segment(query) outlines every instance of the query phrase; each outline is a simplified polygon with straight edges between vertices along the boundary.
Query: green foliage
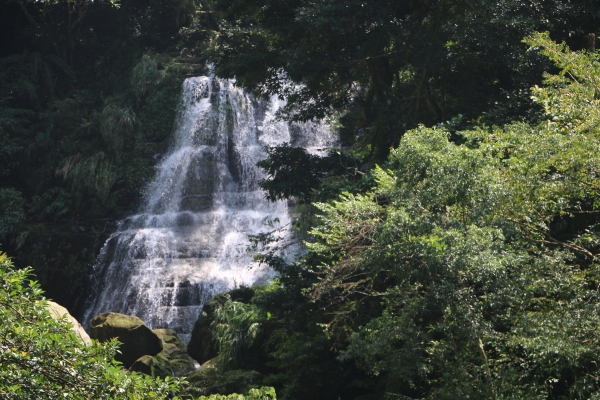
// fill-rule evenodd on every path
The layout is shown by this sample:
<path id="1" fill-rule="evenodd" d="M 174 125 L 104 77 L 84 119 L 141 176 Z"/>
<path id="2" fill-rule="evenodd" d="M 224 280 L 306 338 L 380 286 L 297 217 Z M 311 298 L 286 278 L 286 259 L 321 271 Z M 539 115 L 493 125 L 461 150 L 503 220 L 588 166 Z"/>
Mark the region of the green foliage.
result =
<path id="1" fill-rule="evenodd" d="M 168 378 L 163 381 L 134 373 L 127 373 L 113 357 L 117 349 L 117 341 L 101 344 L 94 342 L 92 346 L 87 346 L 75 335 L 70 324 L 64 320 L 54 320 L 47 311 L 42 291 L 37 282 L 29 280 L 31 273 L 30 269 L 15 270 L 4 253 L 0 258 L 0 316 L 3 322 L 0 332 L 1 343 L 0 362 L 0 394 L 2 398 L 11 399 L 33 398 L 44 399 L 70 398 L 75 399 L 161 399 L 174 392 L 181 390 L 183 381 Z"/>
<path id="2" fill-rule="evenodd" d="M 228 395 L 218 395 L 202 396 L 197 399 L 199 400 L 271 400 L 269 399 L 276 400 L 276 395 L 275 390 L 271 387 L 264 387 L 259 389 L 250 389 L 247 395 L 234 394 Z"/>
<path id="3" fill-rule="evenodd" d="M 109 102 L 103 109 L 101 117 L 101 129 L 103 138 L 108 146 L 118 154 L 122 152 L 123 143 L 126 135 L 130 134 L 134 129 L 137 122 L 137 118 L 131 106 L 125 107 L 121 107 L 115 102 Z"/>
<path id="4" fill-rule="evenodd" d="M 204 71 L 202 49 L 208 46 L 219 76 L 230 76 L 259 94 L 276 94 L 289 101 L 282 115 L 297 120 L 337 114 L 348 145 L 358 142 L 352 153 L 384 162 L 364 178 L 365 167 L 343 157 L 316 158 L 290 146 L 268 150 L 269 158 L 261 163 L 269 178 L 261 183 L 271 200 L 295 195 L 306 217 L 296 227 L 308 227 L 308 255 L 290 264 L 271 250 L 261 258 L 281 274 L 274 285 L 258 290 L 250 305 L 229 301 L 218 310 L 213 326 L 223 358 L 252 363 L 283 398 L 380 398 L 579 399 L 598 398 L 598 254 L 600 250 L 598 55 L 593 52 L 573 52 L 541 35 L 521 38 L 540 28 L 577 49 L 588 47 L 588 34 L 597 33 L 598 5 L 592 1 L 349 1 L 267 0 L 232 2 L 227 0 L 123 2 L 119 8 L 107 1 L 12 1 L 0 4 L 0 29 L 6 44 L 0 52 L 0 204 L 0 236 L 19 234 L 13 245 L 21 264 L 32 258 L 45 285 L 75 304 L 86 291 L 81 282 L 107 229 L 104 220 L 135 208 L 143 184 L 152 176 L 155 159 L 168 145 L 182 77 Z M 40 344 L 25 341 L 18 351 L 2 351 L 1 376 L 15 397 L 44 397 L 26 390 L 49 390 L 49 398 L 85 385 L 101 394 L 122 389 L 143 397 L 172 385 L 125 374 L 111 361 L 114 347 L 75 347 L 65 327 L 46 320 L 39 302 L 27 325 L 6 310 L 3 340 L 32 334 Z M 27 358 L 52 346 L 64 346 L 57 357 Z M 40 290 L 36 285 L 22 284 L 14 293 Z M 49 341 L 37 328 L 59 333 Z M 553 71 L 541 84 L 541 70 Z M 69 385 L 48 378 L 60 375 Z"/>
<path id="5" fill-rule="evenodd" d="M 135 95 L 138 101 L 151 90 L 157 86 L 163 74 L 158 69 L 158 64 L 156 58 L 146 53 L 132 70 L 132 81 Z"/>
<path id="6" fill-rule="evenodd" d="M 283 398 L 334 398 L 344 392 L 343 386 L 349 386 L 353 384 L 343 373 L 331 350 L 332 341 L 315 325 L 304 327 L 297 325 L 285 326 L 286 322 L 296 322 L 291 315 L 285 316 L 279 313 L 276 307 L 270 307 L 274 312 L 273 316 L 280 319 L 271 322 L 272 328 L 269 339 L 270 357 L 266 364 L 270 373 L 265 379 L 264 383 L 276 386 L 278 394 Z M 346 371 L 353 369 L 348 367 Z"/>
<path id="7" fill-rule="evenodd" d="M 2 148 L 3 157 L 0 172 L 19 184 L 28 202 L 35 196 L 34 216 L 40 219 L 96 218 L 135 207 L 139 192 L 153 172 L 154 156 L 164 150 L 169 139 L 184 75 L 199 69 L 197 57 L 188 63 L 179 63 L 175 30 L 190 23 L 196 7 L 193 1 L 156 1 L 143 5 L 127 2 L 118 8 L 114 2 L 66 1 L 35 1 L 13 0 L 3 6 L 2 25 L 7 27 L 11 46 L 0 53 L 0 74 L 2 81 L 0 88 L 0 137 L 7 146 Z M 169 40 L 153 36 L 162 25 L 167 29 Z M 57 196 L 61 189 L 66 195 Z M 89 178 L 93 182 L 82 184 Z"/>
<path id="8" fill-rule="evenodd" d="M 27 55 L 14 54 L 0 59 L 0 64 L 25 63 L 29 65 L 30 74 L 29 79 L 35 84 L 41 79 L 45 84 L 47 92 L 52 95 L 54 92 L 55 80 L 55 73 L 54 73 L 51 65 L 58 67 L 61 72 L 70 78 L 74 78 L 74 72 L 64 61 L 55 55 L 43 55 L 39 52 L 32 52 L 31 54 Z"/>
<path id="9" fill-rule="evenodd" d="M 592 376 L 598 372 L 593 360 L 600 356 L 594 342 L 600 339 L 592 327 L 598 324 L 596 281 L 597 277 L 598 230 L 593 219 L 579 225 L 569 223 L 568 218 L 582 212 L 593 217 L 598 211 L 597 173 L 600 161 L 597 156 L 599 131 L 593 122 L 598 112 L 595 104 L 596 56 L 574 53 L 549 41 L 545 35 L 537 35 L 528 42 L 544 49 L 564 72 L 559 76 L 546 76 L 547 88 L 535 88 L 536 99 L 544 103 L 548 119 L 536 126 L 513 124 L 505 127 L 462 132 L 466 145 L 453 144 L 444 130 L 420 128 L 407 134 L 384 167 L 374 171 L 378 187 L 366 197 L 342 196 L 338 201 L 318 206 L 322 210 L 321 224 L 311 231 L 317 241 L 309 246 L 312 251 L 327 256 L 342 254 L 318 271 L 324 278 L 313 287 L 313 297 L 340 299 L 346 311 L 354 303 L 368 301 L 375 296 L 383 298 L 384 311 L 354 332 L 341 360 L 353 360 L 372 375 L 387 375 L 386 392 L 422 398 L 590 398 L 600 391 Z M 364 245 L 347 256 L 343 249 L 355 249 L 355 243 Z"/>
<path id="10" fill-rule="evenodd" d="M 2 212 L 24 214 L 20 224 L 2 224 L 4 249 L 13 255 L 17 266 L 34 265 L 41 284 L 50 296 L 75 312 L 87 291 L 87 277 L 99 247 L 112 227 L 111 221 L 138 208 L 142 189 L 155 173 L 154 165 L 169 145 L 183 81 L 190 74 L 200 75 L 205 69 L 205 60 L 192 51 L 186 50 L 179 29 L 187 26 L 186 39 L 202 26 L 198 25 L 197 2 L 173 0 L 132 1 L 119 3 L 109 1 L 65 0 L 40 1 L 11 0 L 0 3 L 0 30 L 7 46 L 0 48 L 0 160 L 1 190 L 12 188 L 21 194 L 20 203 L 2 202 Z M 10 238 L 3 231 L 11 229 Z"/>
<path id="11" fill-rule="evenodd" d="M 360 191 L 342 193 L 336 200 L 312 204 L 318 211 L 315 225 L 309 230 L 308 255 L 290 265 L 271 254 L 265 258 L 280 274 L 278 285 L 256 294 L 254 302 L 271 317 L 264 322 L 268 355 L 266 382 L 281 386 L 278 392 L 282 398 L 332 398 L 323 393 L 328 384 L 317 382 L 325 374 L 314 365 L 328 365 L 329 382 L 337 382 L 334 392 L 338 396 L 354 384 L 354 395 L 368 394 L 375 398 L 470 399 L 584 399 L 600 397 L 597 360 L 599 335 L 598 274 L 600 194 L 598 190 L 600 135 L 598 97 L 598 54 L 572 51 L 565 45 L 551 42 L 547 34 L 537 34 L 526 39 L 532 50 L 546 55 L 557 65 L 558 74 L 546 74 L 544 86 L 531 89 L 534 97 L 546 114 L 535 124 L 519 123 L 449 132 L 446 126 L 409 130 L 384 164 L 372 171 L 373 186 Z M 353 372 L 349 362 L 361 370 Z"/>
<path id="12" fill-rule="evenodd" d="M 266 148 L 267 158 L 258 162 L 257 166 L 263 169 L 270 178 L 259 182 L 261 188 L 267 192 L 267 199 L 273 201 L 291 197 L 308 198 L 312 189 L 316 188 L 320 182 L 320 177 L 322 173 L 318 165 L 321 158 L 317 156 L 307 153 L 303 148 L 292 147 L 287 143 L 281 146 Z"/>
<path id="13" fill-rule="evenodd" d="M 333 150 L 324 156 L 309 154 L 304 148 L 292 147 L 287 143 L 276 147 L 266 147 L 267 157 L 263 160 L 259 161 L 256 165 L 264 170 L 269 178 L 260 181 L 259 186 L 267 192 L 266 198 L 271 201 L 293 197 L 299 201 L 308 203 L 313 200 L 317 187 L 321 192 L 326 193 L 323 187 L 327 181 L 348 178 L 351 172 L 356 172 L 356 161 L 347 155 Z M 336 182 L 330 186 L 338 187 L 340 182 Z"/>
<path id="14" fill-rule="evenodd" d="M 183 399 L 187 396 L 199 397 L 213 395 L 228 395 L 237 393 L 248 394 L 251 389 L 259 389 L 262 385 L 262 374 L 252 370 L 230 369 L 218 359 L 213 359 L 203 364 L 205 366 L 186 377 L 189 382 L 188 388 L 181 394 Z"/>
<path id="15" fill-rule="evenodd" d="M 2 205 L 2 209 L 0 212 L 0 239 L 5 238 L 10 234 L 15 232 L 20 224 L 24 221 L 25 216 L 24 209 L 24 202 L 21 193 L 12 188 L 0 188 L 0 204 Z"/>
<path id="16" fill-rule="evenodd" d="M 102 151 L 84 159 L 79 153 L 67 159 L 62 167 L 56 171 L 56 175 L 71 183 L 71 192 L 81 197 L 86 197 L 102 204 L 106 202 L 111 190 L 117 179 L 115 168 Z M 80 202 L 84 199 L 79 199 Z"/>
<path id="17" fill-rule="evenodd" d="M 493 123 L 505 123 L 515 119 L 536 117 L 529 96 L 529 88 L 539 81 L 541 73 L 549 64 L 535 52 L 526 52 L 521 39 L 536 30 L 551 30 L 555 37 L 570 40 L 580 47 L 587 42 L 588 33 L 596 32 L 597 4 L 587 0 L 565 2 L 557 0 L 447 1 L 363 1 L 259 0 L 232 3 L 228 0 L 212 0 L 207 3 L 218 22 L 208 49 L 216 64 L 216 72 L 222 77 L 235 77 L 241 85 L 264 94 L 275 94 L 289 101 L 283 114 L 295 120 L 307 120 L 342 113 L 348 129 L 360 134 L 355 140 L 370 145 L 370 152 L 383 162 L 391 146 L 396 146 L 403 133 L 421 123 L 428 125 L 444 122 L 460 113 L 471 119 L 482 117 Z"/>
<path id="18" fill-rule="evenodd" d="M 248 353 L 248 349 L 253 345 L 261 326 L 260 319 L 257 308 L 251 304 L 247 304 L 231 300 L 231 298 L 227 296 L 224 303 L 218 306 L 213 312 L 214 320 L 211 326 L 219 349 L 219 354 L 226 360 L 230 359 L 234 362 L 242 362 Z"/>

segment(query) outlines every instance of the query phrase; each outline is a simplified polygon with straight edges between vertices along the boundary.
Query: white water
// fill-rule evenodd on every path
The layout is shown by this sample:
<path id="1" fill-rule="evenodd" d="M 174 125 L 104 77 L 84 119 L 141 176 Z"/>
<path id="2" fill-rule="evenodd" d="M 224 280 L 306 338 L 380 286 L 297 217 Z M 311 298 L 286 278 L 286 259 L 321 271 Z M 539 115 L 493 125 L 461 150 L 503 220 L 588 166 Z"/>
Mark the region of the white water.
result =
<path id="1" fill-rule="evenodd" d="M 241 285 L 250 285 L 267 281 L 273 276 L 273 271 L 253 264 L 251 253 L 247 252 L 248 235 L 273 230 L 265 221 L 279 221 L 279 227 L 291 222 L 286 201 L 268 202 L 256 182 L 264 177 L 254 164 L 265 157 L 263 148 L 288 142 L 312 152 L 335 145 L 336 136 L 321 124 L 290 124 L 275 120 L 275 113 L 282 104 L 273 98 L 270 102 L 254 100 L 227 80 L 205 77 L 188 78 L 184 83 L 181 110 L 176 122 L 174 144 L 157 169 L 156 177 L 145 192 L 143 212 L 120 221 L 118 231 L 107 240 L 95 264 L 96 294 L 84 315 L 84 324 L 100 312 L 117 312 L 140 317 L 151 329 L 166 327 L 175 329 L 186 344 L 189 340 L 191 331 L 204 303 L 214 295 Z"/>

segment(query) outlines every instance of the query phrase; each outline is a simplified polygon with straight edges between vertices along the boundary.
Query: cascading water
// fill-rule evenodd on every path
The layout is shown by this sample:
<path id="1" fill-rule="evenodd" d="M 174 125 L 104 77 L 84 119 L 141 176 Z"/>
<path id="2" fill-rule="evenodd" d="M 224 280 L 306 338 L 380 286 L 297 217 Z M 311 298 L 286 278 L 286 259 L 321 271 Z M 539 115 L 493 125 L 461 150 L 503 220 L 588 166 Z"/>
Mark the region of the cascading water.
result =
<path id="1" fill-rule="evenodd" d="M 273 230 L 264 221 L 278 221 L 282 227 L 290 222 L 286 201 L 268 202 L 256 183 L 263 177 L 255 163 L 266 156 L 262 148 L 289 142 L 294 146 L 301 146 L 312 152 L 335 145 L 336 136 L 321 124 L 290 124 L 276 120 L 274 115 L 281 105 L 275 98 L 270 101 L 254 100 L 227 80 L 205 77 L 188 78 L 184 83 L 181 110 L 176 122 L 174 145 L 157 168 L 157 176 L 145 191 L 143 212 L 120 221 L 118 230 L 106 242 L 95 264 L 96 293 L 84 315 L 84 323 L 100 312 L 117 312 L 140 317 L 151 328 L 168 327 L 176 330 L 186 344 L 189 340 L 191 331 L 204 303 L 214 295 L 240 285 L 250 285 L 266 281 L 272 277 L 273 272 L 264 267 L 253 266 L 252 255 L 246 251 L 249 235 Z"/>

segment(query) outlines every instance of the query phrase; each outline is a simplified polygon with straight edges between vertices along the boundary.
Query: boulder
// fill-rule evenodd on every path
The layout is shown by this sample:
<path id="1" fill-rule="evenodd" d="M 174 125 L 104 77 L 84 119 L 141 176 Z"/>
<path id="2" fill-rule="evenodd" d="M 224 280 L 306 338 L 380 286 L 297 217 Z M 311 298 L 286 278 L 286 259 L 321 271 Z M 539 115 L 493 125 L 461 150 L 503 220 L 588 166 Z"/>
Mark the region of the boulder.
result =
<path id="1" fill-rule="evenodd" d="M 87 345 L 91 345 L 92 341 L 87 333 L 78 321 L 69 313 L 67 309 L 56 303 L 51 301 L 46 301 L 46 307 L 50 314 L 53 319 L 59 319 L 63 318 L 72 324 L 72 329 L 76 335 L 78 337 Z"/>
<path id="2" fill-rule="evenodd" d="M 140 318 L 116 313 L 103 313 L 98 315 L 90 320 L 90 338 L 104 342 L 116 337 L 122 343 L 119 349 L 121 353 L 116 355 L 115 359 L 122 362 L 125 368 L 129 368 L 136 360 L 145 355 L 154 356 L 163 350 L 163 345 L 161 339 L 153 332 L 148 328 Z"/>
<path id="3" fill-rule="evenodd" d="M 152 331 L 162 340 L 163 350 L 155 356 L 144 355 L 133 363 L 129 370 L 140 372 L 154 377 L 181 376 L 190 373 L 196 369 L 192 358 L 188 356 L 186 347 L 180 340 L 174 330 L 170 329 L 156 329 Z"/>
<path id="4" fill-rule="evenodd" d="M 187 351 L 190 356 L 201 364 L 217 356 L 218 354 L 216 341 L 215 341 L 211 327 L 213 320 L 212 315 L 215 305 L 211 304 L 212 300 L 205 304 L 201 313 L 193 328 L 190 340 L 188 344 Z"/>
<path id="5" fill-rule="evenodd" d="M 155 370 L 155 359 L 153 356 L 145 355 L 137 359 L 131 366 L 129 370 L 142 373 L 146 375 L 155 376 L 156 371 Z"/>
<path id="6" fill-rule="evenodd" d="M 228 395 L 234 393 L 243 394 L 247 394 L 250 389 L 260 387 L 263 379 L 261 374 L 252 370 L 225 370 L 224 366 L 218 358 L 214 358 L 201 365 L 201 367 L 186 377 L 189 384 L 183 392 L 181 397 L 190 396 L 197 397 L 204 396 L 208 396 L 212 394 L 217 394 Z"/>

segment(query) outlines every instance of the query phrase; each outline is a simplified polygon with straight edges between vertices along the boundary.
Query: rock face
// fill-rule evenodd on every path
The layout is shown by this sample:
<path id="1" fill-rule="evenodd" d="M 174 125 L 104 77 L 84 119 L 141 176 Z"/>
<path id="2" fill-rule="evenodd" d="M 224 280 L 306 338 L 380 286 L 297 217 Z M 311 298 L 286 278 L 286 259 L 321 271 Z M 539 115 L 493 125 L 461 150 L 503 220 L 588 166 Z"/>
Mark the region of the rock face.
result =
<path id="1" fill-rule="evenodd" d="M 188 344 L 187 351 L 190 356 L 201 364 L 217 356 L 218 353 L 216 344 L 211 327 L 213 320 L 213 311 L 225 300 L 222 296 L 218 295 L 205 304 L 201 313 L 193 328 L 190 341 Z"/>
<path id="2" fill-rule="evenodd" d="M 225 370 L 218 358 L 216 358 L 206 362 L 198 369 L 186 377 L 189 385 L 182 394 L 195 397 L 206 396 L 219 393 L 225 395 L 234 393 L 243 394 L 247 393 L 252 388 L 256 388 L 261 386 L 263 377 L 260 373 L 252 370 Z"/>
<path id="3" fill-rule="evenodd" d="M 72 328 L 77 337 L 78 337 L 87 345 L 91 345 L 92 342 L 89 336 L 78 321 L 71 315 L 66 308 L 56 303 L 51 301 L 47 301 L 46 307 L 50 314 L 53 319 L 60 319 L 64 317 L 66 320 L 72 324 Z"/>
<path id="4" fill-rule="evenodd" d="M 121 354 L 116 354 L 115 359 L 122 362 L 124 367 L 128 368 L 138 359 L 143 356 L 155 356 L 163 350 L 163 342 L 157 335 L 148 328 L 140 318 L 116 313 L 103 313 L 98 315 L 90 320 L 90 338 L 104 342 L 116 337 L 122 344 L 120 347 Z"/>
<path id="5" fill-rule="evenodd" d="M 158 336 L 162 342 L 163 350 L 155 356 L 145 355 L 136 360 L 133 364 L 130 369 L 139 372 L 155 377 L 180 376 L 187 374 L 195 370 L 195 366 L 191 357 L 187 355 L 186 347 L 180 340 L 174 330 L 170 329 L 156 329 L 151 331 Z"/>

